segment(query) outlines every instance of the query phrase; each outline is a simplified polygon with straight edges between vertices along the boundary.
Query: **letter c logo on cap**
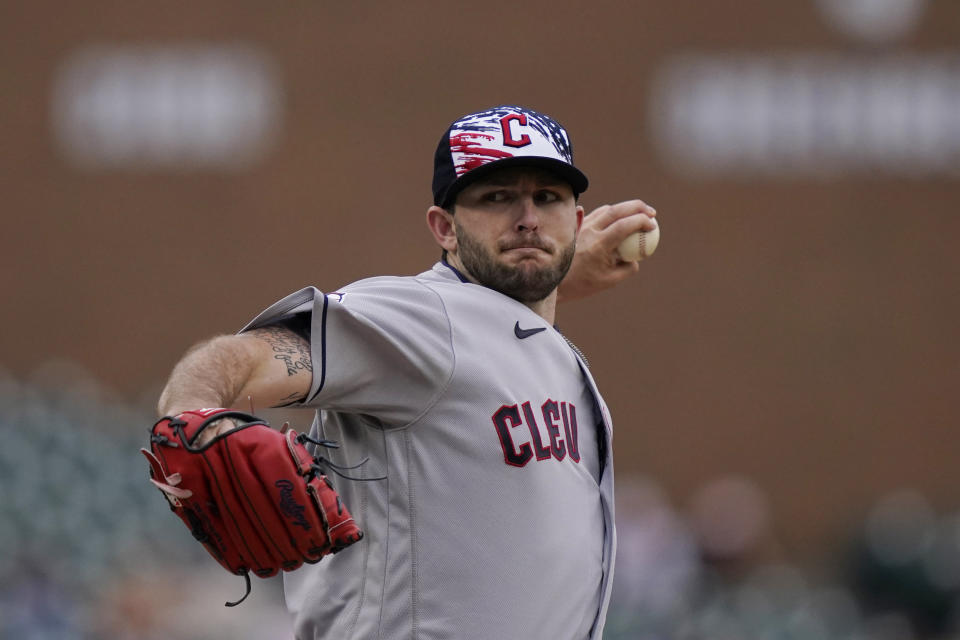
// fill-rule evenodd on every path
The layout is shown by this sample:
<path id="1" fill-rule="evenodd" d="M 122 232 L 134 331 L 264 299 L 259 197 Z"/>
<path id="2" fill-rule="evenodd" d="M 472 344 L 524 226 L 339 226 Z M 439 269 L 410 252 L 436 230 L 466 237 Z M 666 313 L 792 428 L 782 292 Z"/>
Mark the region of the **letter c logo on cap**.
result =
<path id="1" fill-rule="evenodd" d="M 511 125 L 515 120 L 519 126 L 527 126 L 527 118 L 525 114 L 512 113 L 501 118 L 500 122 L 503 134 L 503 141 L 505 145 L 513 147 L 522 147 L 531 144 L 530 136 L 525 133 L 518 138 L 514 137 Z"/>

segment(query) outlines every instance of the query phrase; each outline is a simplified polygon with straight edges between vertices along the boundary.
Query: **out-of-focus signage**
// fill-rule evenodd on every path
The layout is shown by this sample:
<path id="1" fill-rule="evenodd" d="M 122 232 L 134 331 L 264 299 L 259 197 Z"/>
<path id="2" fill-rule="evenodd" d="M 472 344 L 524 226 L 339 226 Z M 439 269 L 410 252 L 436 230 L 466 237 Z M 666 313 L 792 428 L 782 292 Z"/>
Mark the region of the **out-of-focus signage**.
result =
<path id="1" fill-rule="evenodd" d="M 75 165 L 88 168 L 150 170 L 238 169 L 256 163 L 270 147 L 280 124 L 282 95 L 279 81 L 269 57 L 257 49 L 242 45 L 173 45 L 89 46 L 74 51 L 66 57 L 54 80 L 51 111 L 54 138 L 63 156 Z"/>
<path id="2" fill-rule="evenodd" d="M 738 53 L 690 52 L 669 57 L 660 69 L 651 92 L 650 126 L 660 154 L 678 172 L 689 175 L 711 174 L 784 177 L 831 177 L 842 174 L 875 173 L 916 176 L 960 176 L 960 49 L 925 52 L 905 51 L 893 43 L 919 25 L 926 6 L 925 0 L 818 0 L 815 4 L 827 24 L 852 37 L 855 46 L 869 45 L 849 53 L 822 50 Z"/>

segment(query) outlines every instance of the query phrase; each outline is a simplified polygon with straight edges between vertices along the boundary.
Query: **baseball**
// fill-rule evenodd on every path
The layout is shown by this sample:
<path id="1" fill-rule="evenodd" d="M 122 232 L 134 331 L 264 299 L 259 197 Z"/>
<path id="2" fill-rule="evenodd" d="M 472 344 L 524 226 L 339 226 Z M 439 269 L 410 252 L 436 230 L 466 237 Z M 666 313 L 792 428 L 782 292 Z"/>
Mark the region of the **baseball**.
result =
<path id="1" fill-rule="evenodd" d="M 658 245 L 660 237 L 659 223 L 655 228 L 646 232 L 636 232 L 626 237 L 620 244 L 617 250 L 621 258 L 626 261 L 639 261 L 649 257 L 653 254 Z"/>

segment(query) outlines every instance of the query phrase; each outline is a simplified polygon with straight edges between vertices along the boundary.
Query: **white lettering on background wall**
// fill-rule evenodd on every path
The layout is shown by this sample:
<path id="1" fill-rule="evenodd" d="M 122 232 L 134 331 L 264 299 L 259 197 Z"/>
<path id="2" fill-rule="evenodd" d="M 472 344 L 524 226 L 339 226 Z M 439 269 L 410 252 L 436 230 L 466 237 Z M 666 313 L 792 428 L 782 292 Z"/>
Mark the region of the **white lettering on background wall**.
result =
<path id="1" fill-rule="evenodd" d="M 260 159 L 269 147 L 279 126 L 281 90 L 268 58 L 256 49 L 243 45 L 202 45 L 126 46 L 87 46 L 69 54 L 59 69 L 53 83 L 51 115 L 54 138 L 63 156 L 74 165 L 89 168 L 124 169 L 233 169 L 245 167 Z"/>
<path id="2" fill-rule="evenodd" d="M 960 77 L 960 54 L 927 55 L 845 56 L 812 54 L 786 55 L 694 55 L 677 57 L 666 64 L 655 84 L 651 102 L 652 130 L 661 152 L 681 172 L 690 174 L 811 175 L 829 176 L 860 172 L 879 172 L 911 176 L 960 175 Z"/>

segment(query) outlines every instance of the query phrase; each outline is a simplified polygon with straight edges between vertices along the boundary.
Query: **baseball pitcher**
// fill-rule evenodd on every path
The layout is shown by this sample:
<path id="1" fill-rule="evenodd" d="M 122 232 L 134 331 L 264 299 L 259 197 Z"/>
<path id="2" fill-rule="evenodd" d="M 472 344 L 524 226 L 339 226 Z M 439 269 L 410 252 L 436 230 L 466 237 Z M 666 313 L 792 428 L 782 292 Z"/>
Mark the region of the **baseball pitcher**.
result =
<path id="1" fill-rule="evenodd" d="M 442 135 L 434 157 L 433 200 L 425 220 L 441 251 L 440 261 L 419 275 L 373 277 L 327 293 L 311 287 L 289 295 L 260 313 L 236 335 L 215 337 L 190 350 L 176 366 L 161 396 L 148 450 L 152 480 L 194 535 L 226 569 L 248 578 L 284 572 L 285 595 L 298 639 L 475 640 L 530 638 L 583 640 L 601 638 L 610 594 L 615 547 L 611 418 L 582 355 L 555 327 L 556 302 L 610 287 L 638 270 L 637 262 L 621 260 L 615 249 L 628 235 L 655 229 L 654 210 L 639 199 L 599 208 L 586 217 L 578 201 L 589 180 L 575 165 L 567 131 L 550 117 L 520 106 L 502 106 L 458 118 Z M 251 397 L 257 406 L 303 406 L 318 410 L 308 433 L 274 429 L 241 410 Z"/>

